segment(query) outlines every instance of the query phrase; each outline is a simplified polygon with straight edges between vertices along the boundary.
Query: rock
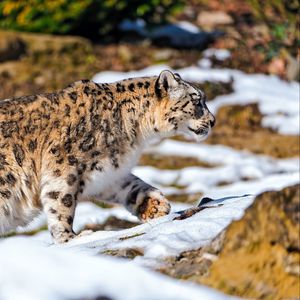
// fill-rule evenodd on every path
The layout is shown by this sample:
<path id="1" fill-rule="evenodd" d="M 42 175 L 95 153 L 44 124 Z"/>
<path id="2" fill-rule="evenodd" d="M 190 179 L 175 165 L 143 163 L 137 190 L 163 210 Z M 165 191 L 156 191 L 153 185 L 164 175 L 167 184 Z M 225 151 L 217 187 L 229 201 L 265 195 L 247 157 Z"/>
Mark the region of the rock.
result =
<path id="1" fill-rule="evenodd" d="M 48 91 L 52 91 L 63 88 L 73 81 L 83 78 L 88 78 L 95 72 L 96 68 L 93 64 L 95 59 L 93 46 L 89 40 L 80 37 L 72 36 L 58 36 L 43 34 L 38 34 L 19 32 L 0 31 L 0 99 L 15 97 Z"/>
<path id="2" fill-rule="evenodd" d="M 294 57 L 289 54 L 286 55 L 287 66 L 286 75 L 288 80 L 300 81 L 300 68 L 298 60 Z"/>
<path id="3" fill-rule="evenodd" d="M 46 53 L 51 53 L 60 54 L 71 53 L 75 51 L 80 51 L 82 55 L 90 55 L 92 52 L 92 43 L 87 39 L 81 37 L 75 36 L 62 36 L 46 34 L 34 33 L 16 32 L 4 31 L 0 31 L 0 62 L 6 60 L 18 59 L 22 55 L 26 53 L 28 55 L 38 55 Z"/>
<path id="4" fill-rule="evenodd" d="M 92 43 L 87 39 L 82 37 L 76 36 L 62 36 L 46 34 L 26 33 L 21 32 L 17 34 L 27 44 L 28 52 L 37 54 L 45 52 L 50 53 L 60 53 L 58 54 L 67 53 L 71 53 L 80 50 L 82 55 L 90 55 L 92 52 Z"/>
<path id="5" fill-rule="evenodd" d="M 83 230 L 90 230 L 95 231 L 106 230 L 113 231 L 122 229 L 126 229 L 131 228 L 140 224 L 140 222 L 133 222 L 126 220 L 120 219 L 114 216 L 109 216 L 103 223 L 99 224 L 86 224 Z"/>
<path id="6" fill-rule="evenodd" d="M 213 262 L 209 270 L 209 275 L 201 280 L 201 282 L 231 294 L 244 297 L 276 299 L 283 298 L 291 298 L 295 299 L 299 297 L 300 283 L 299 279 L 300 245 L 299 237 L 300 229 L 300 195 L 299 191 L 300 185 L 286 188 L 279 192 L 267 192 L 258 196 L 252 206 L 247 209 L 243 218 L 231 224 L 228 228 L 222 240 L 222 246 L 217 260 Z"/>
<path id="7" fill-rule="evenodd" d="M 296 185 L 277 192 L 266 192 L 258 196 L 253 203 L 246 211 L 242 219 L 234 222 L 208 245 L 198 250 L 184 252 L 179 257 L 167 259 L 165 266 L 159 270 L 164 273 L 176 278 L 194 281 L 220 290 L 228 294 L 232 294 L 236 296 L 259 299 L 299 299 L 300 282 L 299 278 L 300 274 L 300 243 L 299 239 L 300 225 L 300 185 Z"/>
<path id="8" fill-rule="evenodd" d="M 196 250 L 186 251 L 182 253 L 177 257 L 171 257 L 166 260 L 165 265 L 160 268 L 159 271 L 170 276 L 180 279 L 190 280 L 192 281 L 199 282 L 203 276 L 207 276 L 209 269 L 214 261 L 217 259 L 217 255 L 221 249 L 224 233 L 223 232 L 207 246 Z"/>
<path id="9" fill-rule="evenodd" d="M 233 23 L 233 20 L 231 16 L 222 11 L 203 11 L 201 12 L 200 12 L 197 18 L 197 23 L 200 27 L 205 28 L 214 28 L 221 25 L 228 25 Z"/>
<path id="10" fill-rule="evenodd" d="M 121 257 L 122 258 L 133 259 L 138 256 L 143 256 L 144 254 L 143 250 L 142 249 L 132 248 L 125 248 L 121 249 L 107 250 L 101 253 L 102 254 L 113 256 Z"/>
<path id="11" fill-rule="evenodd" d="M 9 60 L 15 60 L 17 59 L 22 55 L 26 53 L 26 47 L 25 43 L 22 38 L 19 37 L 16 33 L 12 32 L 10 32 L 0 31 L 0 62 L 3 62 Z"/>
<path id="12" fill-rule="evenodd" d="M 286 69 L 284 59 L 279 57 L 276 57 L 272 59 L 268 66 L 268 72 L 271 74 L 277 75 L 283 77 L 286 72 Z"/>
<path id="13" fill-rule="evenodd" d="M 120 45 L 118 48 L 118 54 L 121 60 L 124 64 L 129 63 L 132 59 L 132 54 L 129 48 L 125 45 Z"/>
<path id="14" fill-rule="evenodd" d="M 162 47 L 171 47 L 179 49 L 193 49 L 204 50 L 219 37 L 223 34 L 219 32 L 209 32 L 201 31 L 196 27 L 188 26 L 191 24 L 186 24 L 183 22 L 176 24 L 169 24 L 162 26 L 158 27 L 149 34 L 149 36 L 153 42 L 155 44 Z"/>
<path id="15" fill-rule="evenodd" d="M 216 116 L 217 124 L 212 133 L 206 141 L 206 143 L 213 144 L 221 144 L 238 149 L 246 150 L 255 153 L 269 155 L 278 158 L 298 157 L 300 149 L 299 138 L 297 135 L 285 135 L 275 132 L 271 129 L 262 127 L 261 121 L 262 123 L 263 116 L 260 112 L 258 104 L 253 103 L 246 105 L 239 105 L 225 106 L 220 108 Z M 215 96 L 215 90 L 212 95 L 209 94 L 210 90 L 204 87 L 204 91 L 208 91 L 207 96 L 210 100 L 210 96 Z"/>
<path id="16" fill-rule="evenodd" d="M 174 50 L 172 49 L 160 49 L 155 52 L 154 53 L 154 59 L 156 62 L 167 61 L 172 58 L 173 55 L 174 57 Z"/>
<path id="17" fill-rule="evenodd" d="M 178 22 L 173 24 L 171 23 L 163 25 L 154 26 L 150 28 L 147 28 L 146 23 L 140 20 L 134 21 L 130 21 L 128 20 L 120 24 L 120 29 L 125 36 L 134 32 L 139 38 L 151 40 L 154 44 L 163 47 L 168 47 L 180 49 L 196 49 L 201 50 L 205 49 L 220 36 L 223 36 L 223 33 L 218 31 L 210 32 L 201 31 L 198 27 L 188 22 Z"/>

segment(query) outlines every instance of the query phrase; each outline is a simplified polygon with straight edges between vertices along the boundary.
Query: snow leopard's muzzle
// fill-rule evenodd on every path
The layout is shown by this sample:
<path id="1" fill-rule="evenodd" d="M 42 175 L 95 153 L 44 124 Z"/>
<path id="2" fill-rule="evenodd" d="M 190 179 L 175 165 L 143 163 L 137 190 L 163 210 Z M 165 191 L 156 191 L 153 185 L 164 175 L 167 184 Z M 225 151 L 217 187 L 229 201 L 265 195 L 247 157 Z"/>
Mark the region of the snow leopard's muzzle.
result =
<path id="1" fill-rule="evenodd" d="M 188 121 L 187 127 L 191 136 L 198 141 L 198 140 L 202 140 L 206 138 L 208 135 L 211 129 L 215 124 L 216 121 L 214 116 L 209 110 L 205 103 L 205 99 L 203 96 L 203 99 L 196 100 L 194 103 L 195 110 L 193 118 Z"/>

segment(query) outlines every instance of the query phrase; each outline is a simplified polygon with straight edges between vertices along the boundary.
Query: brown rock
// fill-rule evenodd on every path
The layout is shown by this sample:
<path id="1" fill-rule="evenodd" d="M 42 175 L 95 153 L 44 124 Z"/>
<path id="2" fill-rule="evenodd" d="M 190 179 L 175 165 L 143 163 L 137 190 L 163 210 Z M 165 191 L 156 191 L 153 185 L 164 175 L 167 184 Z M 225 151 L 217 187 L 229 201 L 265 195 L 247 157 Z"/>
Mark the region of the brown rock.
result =
<path id="1" fill-rule="evenodd" d="M 86 224 L 83 230 L 90 230 L 94 231 L 107 230 L 113 231 L 122 229 L 126 229 L 131 228 L 140 224 L 139 222 L 133 222 L 125 220 L 120 219 L 114 216 L 109 216 L 104 223 L 100 224 Z"/>
<path id="2" fill-rule="evenodd" d="M 200 12 L 197 18 L 197 24 L 202 27 L 207 28 L 213 28 L 220 25 L 228 25 L 233 23 L 233 21 L 232 17 L 228 14 L 222 11 L 204 11 Z"/>
<path id="3" fill-rule="evenodd" d="M 228 294 L 232 294 L 236 296 L 259 299 L 299 299 L 300 283 L 300 201 L 299 184 L 285 189 L 279 192 L 267 192 L 260 195 L 256 198 L 252 206 L 247 209 L 244 216 L 241 220 L 234 222 L 209 245 L 198 250 L 184 252 L 178 257 L 167 260 L 165 266 L 160 271 L 173 277 L 194 281 L 220 290 Z"/>
<path id="4" fill-rule="evenodd" d="M 17 35 L 20 38 L 27 44 L 28 52 L 32 53 L 36 55 L 43 52 L 58 53 L 60 54 L 65 53 L 71 53 L 76 50 L 80 50 L 82 54 L 89 55 L 92 51 L 92 46 L 91 42 L 87 39 L 82 37 L 76 36 L 62 36 L 46 34 L 34 33 L 30 33 L 18 32 Z"/>
<path id="5" fill-rule="evenodd" d="M 142 249 L 134 248 L 125 248 L 121 249 L 107 250 L 101 253 L 102 254 L 113 256 L 121 257 L 123 258 L 132 259 L 136 257 L 137 256 L 143 256 L 144 254 L 143 250 Z"/>
<path id="6" fill-rule="evenodd" d="M 261 121 L 263 117 L 259 110 L 258 105 L 254 103 L 243 106 L 239 105 L 225 106 L 220 108 L 216 117 L 217 122 L 210 136 L 206 141 L 206 143 L 213 144 L 221 144 L 238 149 L 250 151 L 259 154 L 264 154 L 279 158 L 295 157 L 299 155 L 300 148 L 299 137 L 295 135 L 282 135 L 272 130 L 261 126 Z"/>
<path id="7" fill-rule="evenodd" d="M 85 78 L 90 78 L 98 69 L 93 63 L 95 59 L 91 42 L 83 38 L 74 36 L 58 36 L 18 32 L 0 31 L 0 99 L 3 99 L 48 91 L 53 91 L 66 87 L 70 82 Z M 22 49 L 23 43 L 26 49 L 26 53 Z"/>
<path id="8" fill-rule="evenodd" d="M 276 58 L 273 58 L 268 66 L 268 71 L 270 74 L 274 74 L 283 77 L 286 72 L 285 62 L 283 58 L 278 57 L 274 57 Z"/>
<path id="9" fill-rule="evenodd" d="M 288 80 L 300 81 L 300 68 L 298 60 L 294 57 L 287 53 L 286 55 L 287 67 L 287 71 L 286 75 Z"/>
<path id="10" fill-rule="evenodd" d="M 26 46 L 23 40 L 16 33 L 12 32 L 8 32 L 0 31 L 0 62 L 3 62 L 9 60 L 14 60 L 18 59 L 21 55 L 25 54 L 26 50 Z"/>
<path id="11" fill-rule="evenodd" d="M 223 240 L 224 233 L 221 233 L 212 243 L 205 247 L 195 250 L 187 251 L 182 253 L 177 257 L 170 257 L 165 261 L 165 265 L 160 268 L 159 271 L 167 275 L 180 279 L 184 279 L 199 282 L 203 276 L 207 276 L 208 273 L 213 261 L 217 259 L 217 254 L 220 252 Z"/>
<path id="12" fill-rule="evenodd" d="M 245 297 L 250 297 L 264 299 L 277 299 L 288 298 L 299 299 L 300 283 L 299 275 L 300 275 L 299 265 L 300 259 L 300 243 L 299 239 L 300 229 L 300 200 L 299 185 L 286 188 L 279 192 L 266 192 L 257 197 L 253 205 L 247 209 L 244 217 L 240 220 L 231 224 L 225 234 L 223 240 L 220 253 L 218 258 L 212 265 L 206 278 L 202 278 L 201 282 L 221 290 L 227 293 Z"/>

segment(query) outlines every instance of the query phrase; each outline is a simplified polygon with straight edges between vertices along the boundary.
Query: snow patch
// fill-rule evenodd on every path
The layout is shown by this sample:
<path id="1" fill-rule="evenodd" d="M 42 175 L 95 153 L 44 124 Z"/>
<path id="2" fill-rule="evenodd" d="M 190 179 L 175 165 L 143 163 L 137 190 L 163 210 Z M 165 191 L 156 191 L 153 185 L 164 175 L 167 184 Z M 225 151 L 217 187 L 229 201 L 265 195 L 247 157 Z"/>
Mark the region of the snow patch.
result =
<path id="1" fill-rule="evenodd" d="M 207 49 L 203 52 L 203 56 L 207 58 L 215 57 L 217 60 L 222 61 L 223 61 L 231 57 L 231 54 L 229 50 L 225 49 L 218 49 L 211 48 Z"/>
<path id="2" fill-rule="evenodd" d="M 120 259 L 100 256 L 90 256 L 64 249 L 46 247 L 38 242 L 34 242 L 26 238 L 14 238 L 0 242 L 0 263 L 1 267 L 0 278 L 0 300 L 29 300 L 92 299 L 101 296 L 105 296 L 115 300 L 146 300 L 165 299 L 173 300 L 223 299 L 231 298 L 204 287 L 199 286 L 195 284 L 180 282 L 162 275 L 150 271 Z"/>

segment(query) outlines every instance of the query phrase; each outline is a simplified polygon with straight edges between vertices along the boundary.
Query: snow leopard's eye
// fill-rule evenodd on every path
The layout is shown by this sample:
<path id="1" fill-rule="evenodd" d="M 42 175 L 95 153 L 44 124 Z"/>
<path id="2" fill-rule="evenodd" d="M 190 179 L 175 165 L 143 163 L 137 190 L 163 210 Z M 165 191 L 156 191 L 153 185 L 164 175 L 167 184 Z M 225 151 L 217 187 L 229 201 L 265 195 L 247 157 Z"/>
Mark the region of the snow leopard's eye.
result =
<path id="1" fill-rule="evenodd" d="M 205 93 L 201 93 L 197 95 L 198 96 L 194 98 L 196 103 L 196 105 L 205 105 L 206 100 L 206 96 Z"/>
<path id="2" fill-rule="evenodd" d="M 201 105 L 203 101 L 201 95 L 194 93 L 191 94 L 192 101 L 194 105 Z"/>
<path id="3" fill-rule="evenodd" d="M 196 104 L 196 106 L 201 104 L 201 100 L 198 98 L 193 98 L 192 101 L 195 106 Z"/>

